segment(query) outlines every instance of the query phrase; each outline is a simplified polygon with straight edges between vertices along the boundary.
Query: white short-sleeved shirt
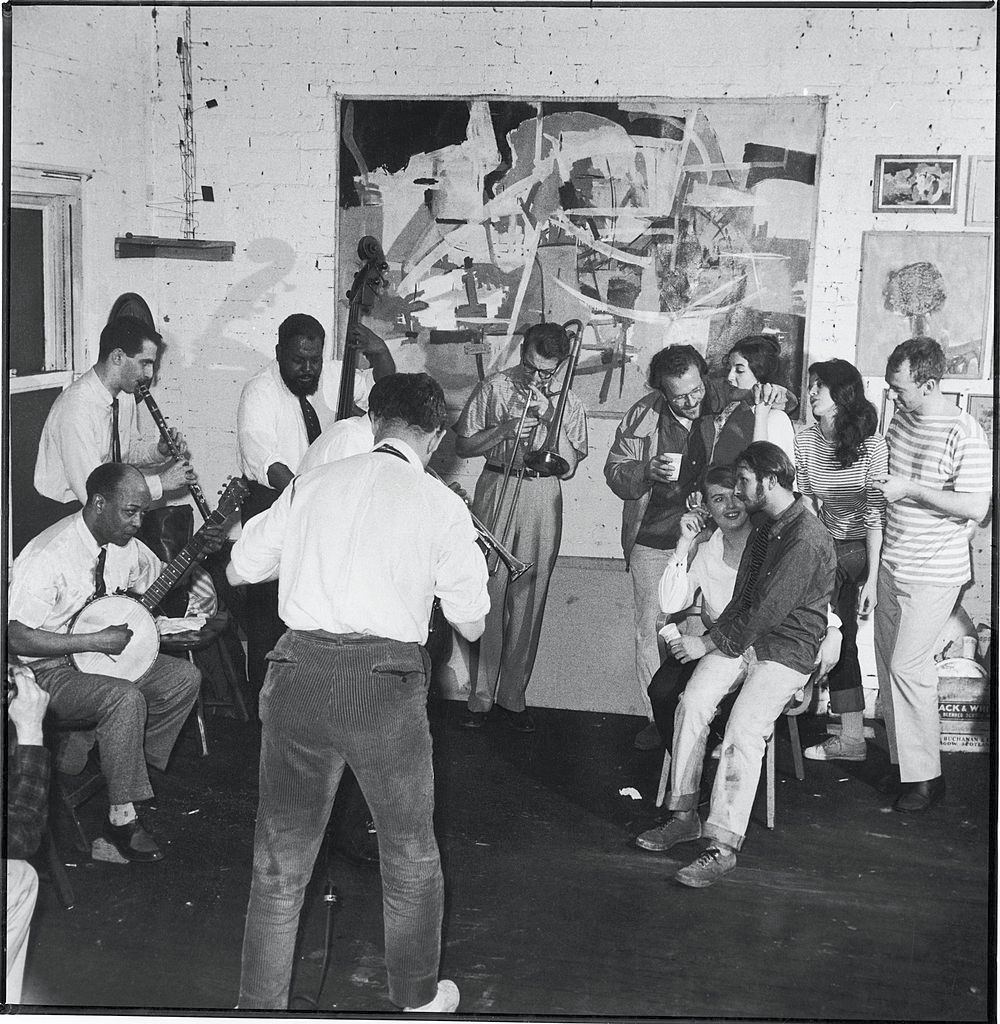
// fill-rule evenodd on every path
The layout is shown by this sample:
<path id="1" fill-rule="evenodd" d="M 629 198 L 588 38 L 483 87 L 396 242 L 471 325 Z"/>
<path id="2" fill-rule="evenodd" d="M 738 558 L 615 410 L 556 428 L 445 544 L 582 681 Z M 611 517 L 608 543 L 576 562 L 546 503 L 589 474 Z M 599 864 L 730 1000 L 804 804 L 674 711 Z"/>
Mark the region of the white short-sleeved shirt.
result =
<path id="1" fill-rule="evenodd" d="M 232 551 L 232 565 L 238 576 L 251 583 L 279 578 L 279 614 L 291 629 L 363 634 L 425 644 L 432 601 L 437 595 L 446 618 L 453 623 L 476 622 L 489 611 L 486 565 L 469 512 L 457 494 L 426 473 L 414 450 L 402 440 L 386 437 L 379 446 L 392 445 L 403 457 L 377 450 L 325 465 L 295 479 L 269 508 L 246 523 Z"/>
<path id="2" fill-rule="evenodd" d="M 268 487 L 267 470 L 274 463 L 283 463 L 293 474 L 299 471 L 300 463 L 309 445 L 300 402 L 282 380 L 277 362 L 272 360 L 244 385 L 238 408 L 237 439 L 240 466 L 244 476 Z M 308 398 L 324 430 L 334 422 L 342 363 L 339 359 L 324 362 L 318 391 Z M 372 370 L 356 371 L 355 390 L 356 403 L 363 409 L 367 407 L 367 397 L 374 381 Z"/>
<path id="3" fill-rule="evenodd" d="M 41 435 L 34 473 L 34 486 L 40 494 L 58 502 L 86 501 L 86 479 L 97 466 L 111 461 L 112 443 L 112 396 L 95 371 L 92 367 L 58 396 L 50 409 Z M 135 396 L 124 392 L 118 395 L 118 432 L 123 462 L 140 467 L 164 462 L 157 449 L 159 434 L 154 438 L 144 437 L 139 429 Z M 153 501 L 162 497 L 162 486 L 157 473 L 143 472 Z"/>
<path id="4" fill-rule="evenodd" d="M 67 632 L 72 619 L 95 593 L 96 567 L 101 548 L 83 519 L 83 512 L 77 512 L 57 522 L 28 543 L 15 560 L 10 575 L 7 616 L 8 621 L 17 621 L 28 627 L 62 634 Z M 162 572 L 163 564 L 147 546 L 134 538 L 125 545 L 108 544 L 103 574 L 107 594 L 123 591 L 144 592 Z"/>
<path id="5" fill-rule="evenodd" d="M 299 465 L 298 474 L 302 475 L 321 465 L 371 451 L 374 443 L 374 435 L 370 418 L 366 415 L 344 419 L 334 423 L 323 431 L 319 438 L 310 445 Z"/>

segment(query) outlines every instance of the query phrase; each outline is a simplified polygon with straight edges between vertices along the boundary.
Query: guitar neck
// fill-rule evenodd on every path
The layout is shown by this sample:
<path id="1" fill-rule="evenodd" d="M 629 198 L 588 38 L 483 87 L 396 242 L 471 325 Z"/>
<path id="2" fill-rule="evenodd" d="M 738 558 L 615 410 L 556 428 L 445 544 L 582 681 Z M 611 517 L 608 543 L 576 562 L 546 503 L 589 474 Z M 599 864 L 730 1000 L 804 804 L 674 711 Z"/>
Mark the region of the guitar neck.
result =
<path id="1" fill-rule="evenodd" d="M 205 532 L 212 523 L 222 525 L 225 521 L 225 517 L 218 509 L 210 513 L 205 524 L 192 538 L 176 557 L 170 561 L 154 582 L 138 600 L 150 613 L 159 604 L 180 580 L 193 564 L 204 552 L 206 541 Z"/>

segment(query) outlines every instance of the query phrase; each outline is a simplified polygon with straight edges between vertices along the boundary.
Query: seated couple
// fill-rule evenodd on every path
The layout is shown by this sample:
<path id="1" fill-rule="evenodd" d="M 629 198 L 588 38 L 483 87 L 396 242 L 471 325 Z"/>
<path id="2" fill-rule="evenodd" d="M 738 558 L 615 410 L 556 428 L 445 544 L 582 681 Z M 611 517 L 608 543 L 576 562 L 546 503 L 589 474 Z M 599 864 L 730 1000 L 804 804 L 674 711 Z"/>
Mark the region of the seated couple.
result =
<path id="1" fill-rule="evenodd" d="M 673 736 L 668 820 L 637 838 L 639 847 L 660 852 L 703 836 L 712 841 L 703 853 L 674 876 L 679 883 L 704 888 L 733 869 L 745 834 L 758 783 L 766 742 L 780 713 L 817 667 L 825 673 L 839 659 L 840 631 L 828 623 L 829 603 L 835 580 L 836 556 L 829 533 L 793 491 L 795 468 L 781 448 L 762 440 L 746 447 L 732 467 L 713 467 L 706 474 L 703 492 L 706 512 L 694 511 L 684 517 L 681 539 L 660 583 L 661 607 L 668 613 L 681 611 L 700 590 L 707 633 L 703 636 L 678 635 L 668 642 L 670 656 L 650 686 L 650 697 L 664 736 Z M 722 700 L 737 693 L 724 735 L 708 818 L 703 826 L 698 817 L 699 787 L 710 726 Z M 719 528 L 711 535 L 704 529 L 707 516 Z"/>

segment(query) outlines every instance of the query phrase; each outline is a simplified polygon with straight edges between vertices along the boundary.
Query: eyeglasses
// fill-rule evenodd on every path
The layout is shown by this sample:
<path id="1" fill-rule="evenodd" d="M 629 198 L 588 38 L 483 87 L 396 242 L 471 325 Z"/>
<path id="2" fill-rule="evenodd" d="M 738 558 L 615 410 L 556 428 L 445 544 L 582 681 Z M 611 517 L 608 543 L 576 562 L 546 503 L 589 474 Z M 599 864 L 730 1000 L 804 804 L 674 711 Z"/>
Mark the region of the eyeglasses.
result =
<path id="1" fill-rule="evenodd" d="M 555 375 L 559 368 L 558 364 L 554 367 L 550 369 L 543 369 L 536 366 L 526 357 L 522 357 L 522 363 L 523 367 L 543 380 L 550 380 Z"/>
<path id="2" fill-rule="evenodd" d="M 706 391 L 704 384 L 701 384 L 685 394 L 677 395 L 670 394 L 664 387 L 660 389 L 663 394 L 669 401 L 680 405 L 687 406 L 696 405 L 701 402 L 705 395 Z"/>

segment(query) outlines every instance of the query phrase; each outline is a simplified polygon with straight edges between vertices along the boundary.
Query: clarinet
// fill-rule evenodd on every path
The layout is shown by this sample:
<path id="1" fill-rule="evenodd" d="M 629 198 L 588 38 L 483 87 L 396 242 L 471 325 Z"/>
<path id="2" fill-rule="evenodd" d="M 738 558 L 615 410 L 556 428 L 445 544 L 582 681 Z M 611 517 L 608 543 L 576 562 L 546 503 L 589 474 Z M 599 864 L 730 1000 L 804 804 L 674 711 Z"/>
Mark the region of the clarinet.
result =
<path id="1" fill-rule="evenodd" d="M 140 381 L 136 386 L 136 391 L 141 399 L 145 402 L 152 417 L 158 429 L 172 456 L 178 460 L 183 461 L 185 457 L 170 434 L 166 421 L 144 382 Z M 209 518 L 211 510 L 202 490 L 197 482 L 188 484 L 190 493 L 199 511 L 205 520 Z"/>

